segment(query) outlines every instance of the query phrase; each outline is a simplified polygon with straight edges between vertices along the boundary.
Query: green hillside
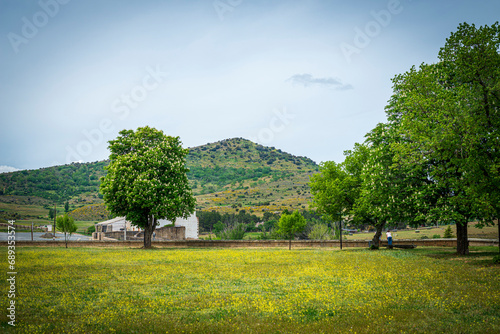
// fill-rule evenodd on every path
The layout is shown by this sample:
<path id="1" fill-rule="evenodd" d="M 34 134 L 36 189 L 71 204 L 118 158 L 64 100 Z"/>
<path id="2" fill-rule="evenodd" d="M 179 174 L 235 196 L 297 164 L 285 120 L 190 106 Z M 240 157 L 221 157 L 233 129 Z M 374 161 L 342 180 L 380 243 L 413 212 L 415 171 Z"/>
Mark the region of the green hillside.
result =
<path id="1" fill-rule="evenodd" d="M 267 211 L 280 211 L 286 208 L 306 208 L 310 197 L 308 184 L 309 176 L 319 168 L 310 158 L 298 157 L 274 148 L 262 146 L 241 138 L 234 138 L 191 148 L 187 160 L 187 165 L 190 169 L 188 176 L 194 195 L 198 198 L 197 210 L 213 210 L 221 212 L 234 212 L 244 209 L 250 212 L 261 213 Z M 103 204 L 99 190 L 100 177 L 105 175 L 105 167 L 110 161 L 101 161 L 92 163 L 75 163 L 68 165 L 0 174 L 0 218 L 28 219 L 43 216 L 55 202 L 59 207 L 69 200 L 71 210 L 94 204 Z M 30 210 L 22 209 L 30 204 Z"/>

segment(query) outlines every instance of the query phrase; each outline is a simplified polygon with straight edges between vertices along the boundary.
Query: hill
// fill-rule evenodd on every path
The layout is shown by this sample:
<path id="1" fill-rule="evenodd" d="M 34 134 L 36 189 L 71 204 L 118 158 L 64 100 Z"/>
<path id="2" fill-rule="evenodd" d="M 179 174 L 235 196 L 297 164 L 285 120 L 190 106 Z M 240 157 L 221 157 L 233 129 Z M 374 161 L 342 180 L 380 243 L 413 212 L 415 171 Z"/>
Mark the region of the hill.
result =
<path id="1" fill-rule="evenodd" d="M 295 156 L 272 147 L 263 146 L 242 138 L 232 138 L 191 148 L 186 163 L 190 170 L 188 178 L 197 200 L 197 210 L 214 210 L 220 212 L 235 212 L 243 209 L 249 212 L 262 213 L 266 211 L 280 211 L 284 209 L 306 208 L 310 199 L 308 183 L 309 178 L 318 168 L 317 164 L 309 158 Z M 80 208 L 87 205 L 102 204 L 102 197 L 99 193 L 100 177 L 105 175 L 105 167 L 110 161 L 101 161 L 90 163 L 75 163 L 68 165 L 0 174 L 0 218 L 13 218 L 15 213 L 17 218 L 37 218 L 36 211 L 45 216 L 49 207 L 56 203 L 62 208 L 65 201 L 69 201 L 71 209 Z M 19 213 L 20 206 L 28 204 L 34 205 L 38 204 L 40 210 Z"/>

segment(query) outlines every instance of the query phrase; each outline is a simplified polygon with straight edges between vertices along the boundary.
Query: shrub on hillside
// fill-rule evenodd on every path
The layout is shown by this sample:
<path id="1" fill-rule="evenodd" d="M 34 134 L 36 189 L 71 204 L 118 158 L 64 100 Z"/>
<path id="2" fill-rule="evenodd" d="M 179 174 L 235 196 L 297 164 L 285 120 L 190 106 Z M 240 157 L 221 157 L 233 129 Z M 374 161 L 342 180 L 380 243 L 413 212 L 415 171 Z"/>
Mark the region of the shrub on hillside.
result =
<path id="1" fill-rule="evenodd" d="M 220 238 L 223 240 L 242 240 L 245 234 L 246 230 L 246 225 L 244 224 L 238 224 L 234 226 L 227 228 L 220 234 Z"/>
<path id="2" fill-rule="evenodd" d="M 431 237 L 434 239 L 438 239 L 442 237 L 438 234 L 435 234 Z"/>

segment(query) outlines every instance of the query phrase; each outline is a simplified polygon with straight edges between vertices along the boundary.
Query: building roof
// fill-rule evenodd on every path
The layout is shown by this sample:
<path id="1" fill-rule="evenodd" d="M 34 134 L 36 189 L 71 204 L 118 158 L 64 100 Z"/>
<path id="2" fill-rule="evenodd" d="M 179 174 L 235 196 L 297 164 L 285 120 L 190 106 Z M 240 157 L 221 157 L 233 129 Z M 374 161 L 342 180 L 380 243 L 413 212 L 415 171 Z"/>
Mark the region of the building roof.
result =
<path id="1" fill-rule="evenodd" d="M 120 223 L 124 221 L 125 221 L 125 217 L 117 217 L 115 218 L 101 222 L 97 223 L 97 225 L 107 225 L 116 223 Z"/>

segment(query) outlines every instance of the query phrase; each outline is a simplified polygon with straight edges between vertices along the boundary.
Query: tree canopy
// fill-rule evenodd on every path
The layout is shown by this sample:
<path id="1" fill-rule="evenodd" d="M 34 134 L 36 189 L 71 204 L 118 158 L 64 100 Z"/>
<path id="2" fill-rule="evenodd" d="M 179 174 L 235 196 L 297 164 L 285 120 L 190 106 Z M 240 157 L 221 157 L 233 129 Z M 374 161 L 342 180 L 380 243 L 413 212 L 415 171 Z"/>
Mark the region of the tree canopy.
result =
<path id="1" fill-rule="evenodd" d="M 291 214 L 284 213 L 281 217 L 278 222 L 278 229 L 279 227 L 278 233 L 285 235 L 290 240 L 289 245 L 289 249 L 291 249 L 291 241 L 295 234 L 302 231 L 306 226 L 307 223 L 305 218 L 296 210 Z"/>
<path id="2" fill-rule="evenodd" d="M 57 229 L 58 229 L 64 233 L 65 239 L 65 245 L 67 249 L 67 243 L 68 239 L 72 234 L 72 233 L 76 232 L 77 228 L 76 224 L 74 223 L 74 219 L 66 214 L 62 215 L 64 216 L 58 216 L 56 219 L 56 225 Z"/>
<path id="3" fill-rule="evenodd" d="M 151 248 L 151 237 L 159 219 L 167 219 L 174 222 L 178 217 L 186 218 L 194 212 L 195 201 L 188 183 L 186 174 L 188 170 L 185 165 L 185 160 L 188 150 L 182 148 L 179 137 L 166 136 L 163 132 L 149 127 L 143 127 L 136 130 L 122 130 L 118 138 L 109 142 L 110 156 L 110 164 L 106 168 L 108 173 L 102 180 L 100 188 L 109 211 L 116 215 L 125 216 L 135 225 L 144 229 L 144 248 Z"/>

